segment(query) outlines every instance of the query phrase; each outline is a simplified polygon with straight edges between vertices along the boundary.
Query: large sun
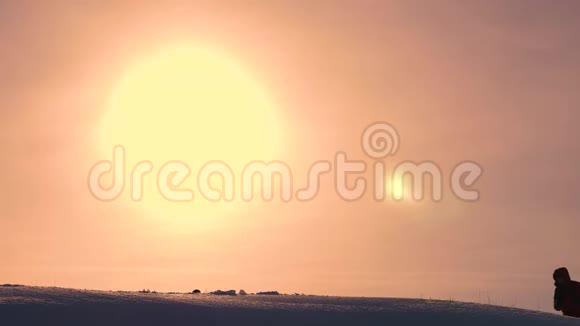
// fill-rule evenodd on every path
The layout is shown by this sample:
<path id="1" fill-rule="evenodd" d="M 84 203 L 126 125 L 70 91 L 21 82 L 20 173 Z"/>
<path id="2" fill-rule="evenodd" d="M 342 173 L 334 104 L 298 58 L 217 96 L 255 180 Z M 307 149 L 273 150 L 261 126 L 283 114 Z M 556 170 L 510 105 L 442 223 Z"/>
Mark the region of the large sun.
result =
<path id="1" fill-rule="evenodd" d="M 223 53 L 207 48 L 188 45 L 181 45 L 159 51 L 135 63 L 120 80 L 114 89 L 100 128 L 101 134 L 101 150 L 110 157 L 115 145 L 122 145 L 126 153 L 126 174 L 130 173 L 131 167 L 141 161 L 148 160 L 153 164 L 154 170 L 143 178 L 143 199 L 134 205 L 155 216 L 166 220 L 185 219 L 191 223 L 200 223 L 239 209 L 239 176 L 245 163 L 255 160 L 271 160 L 277 158 L 280 147 L 280 125 L 276 108 L 265 90 L 246 69 Z M 236 175 L 236 198 L 234 203 L 214 203 L 206 200 L 196 192 L 197 172 L 204 163 L 218 159 L 228 164 Z M 164 163 L 177 160 L 184 162 L 191 168 L 191 174 L 180 187 L 194 190 L 194 200 L 190 202 L 171 202 L 162 197 L 157 188 L 155 174 Z M 218 176 L 211 184 L 222 184 Z M 121 200 L 129 200 L 126 189 Z"/>

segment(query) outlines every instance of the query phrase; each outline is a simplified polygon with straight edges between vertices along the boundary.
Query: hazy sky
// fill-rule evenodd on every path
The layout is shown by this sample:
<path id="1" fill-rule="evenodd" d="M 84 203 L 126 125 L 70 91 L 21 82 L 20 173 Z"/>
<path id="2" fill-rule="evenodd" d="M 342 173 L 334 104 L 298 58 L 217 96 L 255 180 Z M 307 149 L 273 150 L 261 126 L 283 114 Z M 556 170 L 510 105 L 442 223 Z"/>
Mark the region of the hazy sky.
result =
<path id="1" fill-rule="evenodd" d="M 564 264 L 580 279 L 580 220 L 579 127 L 580 43 L 580 2 L 546 1 L 266 1 L 213 2 L 109 1 L 0 1 L 0 130 L 2 142 L 0 214 L 0 282 L 102 289 L 155 289 L 161 292 L 222 289 L 271 290 L 337 295 L 426 297 L 480 301 L 551 310 L 553 269 Z M 387 165 L 406 160 L 437 162 L 447 176 L 458 161 L 474 160 L 486 170 L 477 185 L 482 197 L 477 203 L 464 203 L 450 195 L 446 186 L 442 203 L 376 202 L 367 197 L 353 203 L 340 200 L 334 192 L 330 176 L 323 177 L 321 195 L 309 203 L 255 202 L 221 217 L 191 216 L 188 223 L 171 216 L 156 216 L 124 198 L 108 203 L 96 200 L 87 189 L 87 175 L 92 164 L 111 155 L 99 150 L 99 123 L 115 86 L 136 60 L 175 44 L 212 45 L 248 71 L 274 101 L 284 143 L 278 158 L 291 165 L 299 181 L 305 179 L 308 166 L 314 161 L 333 158 L 335 151 L 345 151 L 350 158 L 372 162 L 359 147 L 362 130 L 373 121 L 387 121 L 397 128 L 402 141 L 397 155 L 387 159 Z"/>

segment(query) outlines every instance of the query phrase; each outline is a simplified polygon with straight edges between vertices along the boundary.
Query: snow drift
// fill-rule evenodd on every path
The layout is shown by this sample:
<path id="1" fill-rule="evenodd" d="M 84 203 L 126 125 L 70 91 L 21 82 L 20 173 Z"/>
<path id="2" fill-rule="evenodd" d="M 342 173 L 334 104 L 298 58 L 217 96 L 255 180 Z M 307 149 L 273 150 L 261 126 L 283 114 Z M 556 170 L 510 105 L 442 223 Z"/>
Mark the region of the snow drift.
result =
<path id="1" fill-rule="evenodd" d="M 113 326 L 150 325 L 361 325 L 580 325 L 580 321 L 551 314 L 526 310 L 479 304 L 432 300 L 382 298 L 346 298 L 342 297 L 249 295 L 243 296 L 217 296 L 209 294 L 174 294 L 94 291 L 36 287 L 0 287 L 0 325 L 7 326 L 57 325 L 62 326 L 109 325 Z"/>

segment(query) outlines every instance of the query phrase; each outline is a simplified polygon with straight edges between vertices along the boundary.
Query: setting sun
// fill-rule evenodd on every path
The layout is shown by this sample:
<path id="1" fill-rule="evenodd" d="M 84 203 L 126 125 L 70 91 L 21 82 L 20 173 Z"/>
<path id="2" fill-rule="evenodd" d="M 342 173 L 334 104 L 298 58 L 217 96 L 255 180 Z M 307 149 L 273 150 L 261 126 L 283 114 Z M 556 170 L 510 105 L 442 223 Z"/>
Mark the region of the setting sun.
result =
<path id="1" fill-rule="evenodd" d="M 115 145 L 122 145 L 126 152 L 126 174 L 140 161 L 150 161 L 154 170 L 143 178 L 143 198 L 138 205 L 157 217 L 170 218 L 188 216 L 190 223 L 198 218 L 212 217 L 232 210 L 235 205 L 228 203 L 210 203 L 200 199 L 185 203 L 177 203 L 165 200 L 158 194 L 155 174 L 164 163 L 179 160 L 191 168 L 189 177 L 179 187 L 194 189 L 196 172 L 204 163 L 215 160 L 225 162 L 234 171 L 240 171 L 245 163 L 255 160 L 273 160 L 280 149 L 280 129 L 274 106 L 262 86 L 241 65 L 222 54 L 205 48 L 192 46 L 178 46 L 161 51 L 133 65 L 122 78 L 114 89 L 109 106 L 101 125 L 102 138 L 101 147 L 103 153 L 110 156 Z M 210 182 L 219 189 L 222 180 L 214 177 Z"/>

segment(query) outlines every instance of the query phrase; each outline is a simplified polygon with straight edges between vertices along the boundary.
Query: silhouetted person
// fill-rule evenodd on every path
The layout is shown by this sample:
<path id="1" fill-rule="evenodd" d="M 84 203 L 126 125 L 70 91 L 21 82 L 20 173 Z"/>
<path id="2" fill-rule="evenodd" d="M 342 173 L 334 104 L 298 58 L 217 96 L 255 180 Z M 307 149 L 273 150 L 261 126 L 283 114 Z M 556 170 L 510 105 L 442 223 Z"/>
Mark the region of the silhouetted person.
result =
<path id="1" fill-rule="evenodd" d="M 566 268 L 562 267 L 555 270 L 553 276 L 555 282 L 554 305 L 554 310 L 561 311 L 565 316 L 580 317 L 580 282 L 572 281 L 568 271 Z"/>

